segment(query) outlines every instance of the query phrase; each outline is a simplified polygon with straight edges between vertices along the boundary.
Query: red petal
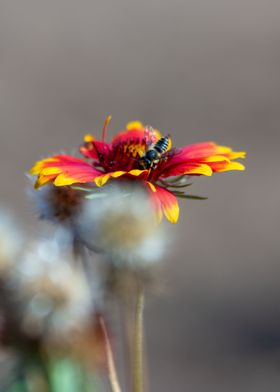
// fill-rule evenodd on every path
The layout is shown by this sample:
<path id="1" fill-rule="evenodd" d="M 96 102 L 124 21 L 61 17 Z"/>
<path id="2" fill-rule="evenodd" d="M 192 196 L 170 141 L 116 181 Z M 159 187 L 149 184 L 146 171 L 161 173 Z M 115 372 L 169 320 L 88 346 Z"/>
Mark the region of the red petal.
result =
<path id="1" fill-rule="evenodd" d="M 80 148 L 80 152 L 87 158 L 93 159 L 95 160 L 99 160 L 100 156 L 109 154 L 111 149 L 111 144 L 96 140 L 92 140 L 94 141 L 87 142 L 82 146 Z"/>
<path id="2" fill-rule="evenodd" d="M 159 186 L 156 186 L 152 185 L 154 186 L 149 188 L 152 201 L 158 214 L 159 218 L 161 218 L 163 212 L 167 219 L 172 223 L 176 223 L 178 219 L 179 215 L 179 207 L 177 199 L 172 193 L 165 189 Z"/>
<path id="3" fill-rule="evenodd" d="M 88 163 L 78 158 L 70 156 L 64 155 L 59 155 L 37 162 L 31 170 L 31 174 L 39 175 L 36 183 L 36 187 L 42 186 L 49 182 L 53 182 L 57 186 L 70 185 L 74 183 L 84 183 L 91 182 L 98 176 L 100 176 L 101 172 L 97 170 Z"/>
<path id="4" fill-rule="evenodd" d="M 206 175 L 210 176 L 213 172 L 219 172 L 229 170 L 242 170 L 242 165 L 237 163 L 233 165 L 230 160 L 245 157 L 245 152 L 235 152 L 229 147 L 220 146 L 213 142 L 205 142 L 203 143 L 195 144 L 181 148 L 182 149 L 173 150 L 169 155 L 167 161 L 162 164 L 154 178 L 175 176 L 183 174 L 196 175 Z"/>
<path id="5" fill-rule="evenodd" d="M 122 131 L 115 136 L 112 141 L 112 144 L 122 143 L 123 142 L 128 143 L 131 141 L 135 142 L 135 144 L 142 143 L 145 139 L 145 129 L 143 128 L 141 129 L 134 129 Z"/>

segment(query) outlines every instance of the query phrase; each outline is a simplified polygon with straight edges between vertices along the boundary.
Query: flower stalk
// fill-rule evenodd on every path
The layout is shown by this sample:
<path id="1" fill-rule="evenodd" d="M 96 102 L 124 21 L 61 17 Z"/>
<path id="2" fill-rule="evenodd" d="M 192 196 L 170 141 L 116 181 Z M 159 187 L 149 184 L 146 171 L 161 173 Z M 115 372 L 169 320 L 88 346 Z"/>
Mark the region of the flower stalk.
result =
<path id="1" fill-rule="evenodd" d="M 144 366 L 143 347 L 143 333 L 144 327 L 143 329 L 144 311 L 144 290 L 142 286 L 139 286 L 136 295 L 135 321 L 134 330 L 134 352 L 133 375 L 133 392 L 144 392 L 144 374 L 143 370 Z"/>
<path id="2" fill-rule="evenodd" d="M 102 316 L 99 319 L 102 330 L 104 337 L 105 343 L 106 359 L 108 372 L 108 376 L 110 383 L 112 391 L 113 392 L 122 392 L 118 378 L 113 352 L 108 334 L 105 322 Z"/>

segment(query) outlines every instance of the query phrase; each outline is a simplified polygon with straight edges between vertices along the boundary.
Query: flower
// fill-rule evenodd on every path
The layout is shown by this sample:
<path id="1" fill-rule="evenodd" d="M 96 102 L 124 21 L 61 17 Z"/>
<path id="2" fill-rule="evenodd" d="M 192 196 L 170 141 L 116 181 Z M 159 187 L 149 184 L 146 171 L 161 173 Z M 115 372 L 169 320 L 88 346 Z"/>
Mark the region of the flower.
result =
<path id="1" fill-rule="evenodd" d="M 56 155 L 37 162 L 31 170 L 31 174 L 38 176 L 34 188 L 38 188 L 48 183 L 52 183 L 56 186 L 65 186 L 75 184 L 94 184 L 100 188 L 111 179 L 122 178 L 141 183 L 146 189 L 150 195 L 159 218 L 164 214 L 170 222 L 176 223 L 179 216 L 179 209 L 177 197 L 189 197 L 177 188 L 190 184 L 180 182 L 182 177 L 203 175 L 210 176 L 215 172 L 223 172 L 231 170 L 245 170 L 244 165 L 234 160 L 245 157 L 245 152 L 234 152 L 231 148 L 218 145 L 213 142 L 205 142 L 178 148 L 172 148 L 170 135 L 160 142 L 162 147 L 159 151 L 158 157 L 151 166 L 142 164 L 148 149 L 154 149 L 156 143 L 162 140 L 159 132 L 151 128 L 145 127 L 139 122 L 132 122 L 128 124 L 126 130 L 119 132 L 110 143 L 105 142 L 105 134 L 110 117 L 108 117 L 104 125 L 102 140 L 96 140 L 92 135 L 86 135 L 80 151 L 86 160 L 68 155 Z"/>
<path id="2" fill-rule="evenodd" d="M 137 184 L 124 183 L 106 186 L 106 192 L 100 194 L 101 197 L 89 200 L 85 203 L 83 211 L 79 218 L 78 230 L 79 236 L 84 244 L 90 248 L 94 248 L 99 247 L 102 251 L 112 262 L 116 268 L 121 268 L 125 267 L 133 269 L 139 269 L 147 267 L 160 259 L 164 252 L 164 243 L 163 232 L 158 224 L 156 215 L 147 193 Z"/>
<path id="3" fill-rule="evenodd" d="M 48 220 L 53 222 L 71 226 L 76 217 L 79 213 L 81 209 L 84 198 L 82 192 L 74 189 L 69 186 L 57 187 L 52 184 L 47 184 L 46 186 L 36 191 L 30 192 L 31 199 L 34 201 L 35 207 L 37 211 L 40 218 Z"/>
<path id="4" fill-rule="evenodd" d="M 30 245 L 27 249 L 13 274 L 13 279 L 14 295 L 18 294 L 18 300 L 24 310 L 21 325 L 22 330 L 26 335 L 43 338 L 46 341 L 67 342 L 70 340 L 73 333 L 78 333 L 87 328 L 93 313 L 93 304 L 91 291 L 83 270 L 80 265 L 74 262 L 73 258 L 67 248 L 60 246 L 61 236 L 48 240 L 41 240 Z"/>

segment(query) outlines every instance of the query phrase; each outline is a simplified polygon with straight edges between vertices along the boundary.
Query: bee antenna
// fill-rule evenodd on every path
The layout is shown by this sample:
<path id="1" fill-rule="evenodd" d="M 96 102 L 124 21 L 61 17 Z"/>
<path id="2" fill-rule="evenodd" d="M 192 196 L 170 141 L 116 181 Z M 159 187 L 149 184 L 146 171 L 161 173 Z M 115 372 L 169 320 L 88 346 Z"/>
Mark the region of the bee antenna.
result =
<path id="1" fill-rule="evenodd" d="M 105 142 L 107 128 L 109 123 L 111 120 L 112 116 L 110 115 L 108 115 L 106 119 L 103 127 L 102 136 L 102 142 Z"/>

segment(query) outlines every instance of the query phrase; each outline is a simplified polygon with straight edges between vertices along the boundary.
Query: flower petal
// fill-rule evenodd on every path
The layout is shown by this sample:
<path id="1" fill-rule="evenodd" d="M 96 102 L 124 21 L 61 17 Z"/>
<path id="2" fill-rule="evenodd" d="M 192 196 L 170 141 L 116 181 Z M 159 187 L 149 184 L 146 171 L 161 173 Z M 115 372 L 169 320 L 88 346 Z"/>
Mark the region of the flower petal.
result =
<path id="1" fill-rule="evenodd" d="M 240 158 L 245 158 L 246 156 L 246 152 L 244 151 L 234 152 L 230 147 L 224 146 L 216 145 L 216 152 L 219 154 L 223 155 L 227 157 L 231 160 L 237 159 Z"/>
<path id="2" fill-rule="evenodd" d="M 135 128 L 137 129 L 132 129 L 119 132 L 112 140 L 112 144 L 115 145 L 119 143 L 131 143 L 140 144 L 144 142 L 145 133 L 145 129 L 143 128 Z"/>
<path id="3" fill-rule="evenodd" d="M 224 156 L 220 155 L 213 155 L 203 159 L 204 162 L 229 162 L 230 160 L 230 159 Z"/>
<path id="4" fill-rule="evenodd" d="M 87 142 L 85 143 L 89 142 L 93 142 L 94 141 L 94 137 L 90 134 L 86 134 L 84 137 L 84 142 Z"/>
<path id="5" fill-rule="evenodd" d="M 148 175 L 148 171 L 147 170 L 143 170 L 133 169 L 134 170 L 126 171 L 117 171 L 111 172 L 104 174 L 100 175 L 94 179 L 95 182 L 98 187 L 101 187 L 106 184 L 109 179 L 112 178 L 116 178 L 120 177 L 124 175 L 135 177 L 136 177 L 140 176 L 145 177 Z"/>
<path id="6" fill-rule="evenodd" d="M 173 165 L 172 167 L 172 165 L 162 171 L 160 177 L 164 178 L 174 176 L 178 176 L 183 174 L 190 175 L 200 175 L 211 176 L 213 172 L 211 168 L 208 164 L 201 163 L 183 162 L 181 164 Z"/>
<path id="7" fill-rule="evenodd" d="M 158 177 L 167 178 L 165 177 L 176 176 L 181 174 L 196 175 L 202 175 L 211 176 L 213 172 L 219 172 L 231 170 L 244 170 L 244 166 L 239 163 L 233 164 L 232 160 L 245 157 L 245 152 L 234 152 L 230 147 L 220 146 L 213 142 L 204 142 L 206 143 L 201 143 L 183 147 L 183 148 L 171 151 L 166 162 L 162 164 Z"/>
<path id="8" fill-rule="evenodd" d="M 80 148 L 80 152 L 84 157 L 95 160 L 99 160 L 100 156 L 106 155 L 110 153 L 111 148 L 111 144 L 109 143 L 104 142 L 100 141 L 94 139 L 90 140 L 90 135 L 86 135 L 84 138 L 85 142 Z"/>
<path id="9" fill-rule="evenodd" d="M 212 170 L 210 166 L 205 164 L 197 164 L 192 167 L 189 165 L 190 167 L 185 169 L 184 173 L 182 174 L 186 174 L 193 175 L 195 174 L 200 175 L 211 176 L 212 174 Z"/>
<path id="10" fill-rule="evenodd" d="M 126 128 L 127 129 L 120 132 L 113 138 L 112 143 L 114 145 L 121 143 L 133 144 L 137 145 L 138 144 L 146 146 L 147 140 L 147 136 L 150 132 L 157 141 L 161 138 L 161 133 L 157 130 L 150 127 L 145 127 L 141 122 L 137 121 L 133 121 L 133 122 L 128 123 Z"/>
<path id="11" fill-rule="evenodd" d="M 61 186 L 70 185 L 74 183 L 83 183 L 92 182 L 101 172 L 97 170 L 92 166 L 88 163 L 78 158 L 66 155 L 60 155 L 42 160 L 36 163 L 30 171 L 31 174 L 38 176 L 35 186 L 37 188 L 46 184 L 52 182 L 57 186 Z"/>
<path id="12" fill-rule="evenodd" d="M 243 152 L 235 152 L 229 147 L 217 145 L 216 143 L 212 142 L 205 142 L 203 143 L 193 144 L 182 148 L 177 150 L 173 157 L 174 160 L 180 161 L 184 160 L 193 161 L 199 161 L 207 159 L 211 157 L 218 156 L 222 156 L 231 160 L 245 157 L 246 153 L 242 151 Z"/>
<path id="13" fill-rule="evenodd" d="M 32 175 L 37 175 L 41 172 L 42 168 L 47 167 L 48 163 L 57 162 L 57 159 L 53 157 L 49 157 L 51 158 L 44 159 L 36 162 L 32 168 L 30 169 L 29 173 Z"/>
<path id="14" fill-rule="evenodd" d="M 144 133 L 148 130 L 150 129 L 157 141 L 158 140 L 162 137 L 162 136 L 160 132 L 158 130 L 151 127 L 147 127 L 143 125 L 144 124 L 139 121 L 131 121 L 133 122 L 129 122 L 126 126 L 126 130 L 131 131 L 140 130 L 140 131 L 144 130 Z M 170 146 L 169 146 L 171 149 L 171 142 L 170 140 Z"/>
<path id="15" fill-rule="evenodd" d="M 147 184 L 150 188 L 152 192 L 156 192 L 156 188 L 154 184 L 148 181 L 147 180 Z"/>
<path id="16" fill-rule="evenodd" d="M 131 170 L 127 173 L 133 176 L 137 176 L 136 177 L 143 175 L 148 175 L 148 170 L 136 169 L 132 169 L 134 170 Z"/>
<path id="17" fill-rule="evenodd" d="M 127 174 L 127 172 L 123 171 L 114 171 L 116 172 L 112 172 L 104 174 L 103 174 L 94 179 L 96 185 L 99 187 L 101 187 L 106 184 L 109 179 L 112 178 L 117 178 L 124 175 L 125 174 Z"/>
<path id="18" fill-rule="evenodd" d="M 218 163 L 214 163 L 212 167 L 214 173 L 215 172 L 222 172 L 234 170 L 243 171 L 245 170 L 245 166 L 239 162 L 229 162 L 225 164 L 220 163 L 222 162 L 216 162 Z"/>
<path id="19" fill-rule="evenodd" d="M 143 129 L 144 127 L 144 125 L 139 121 L 133 121 L 129 122 L 126 126 L 127 131 L 128 130 Z"/>
<path id="20" fill-rule="evenodd" d="M 162 211 L 163 212 L 165 216 L 170 222 L 174 224 L 177 223 L 179 216 L 179 207 L 177 199 L 172 193 L 165 189 L 159 186 L 154 186 L 155 190 L 151 189 L 150 195 L 155 207 L 159 219 L 161 219 L 162 215 Z M 150 184 L 148 184 L 150 187 L 151 188 Z"/>
<path id="21" fill-rule="evenodd" d="M 48 176 L 40 175 L 36 181 L 34 185 L 34 188 L 37 189 L 53 181 L 56 177 L 56 175 L 50 175 Z"/>
<path id="22" fill-rule="evenodd" d="M 206 158 L 212 155 L 217 155 L 216 153 L 217 147 L 216 143 L 209 141 L 211 142 L 208 142 L 198 143 L 186 146 L 178 150 L 177 158 L 180 158 L 180 160 L 184 159 L 185 160 L 197 160 L 201 159 Z M 221 152 L 217 153 L 221 155 Z"/>

